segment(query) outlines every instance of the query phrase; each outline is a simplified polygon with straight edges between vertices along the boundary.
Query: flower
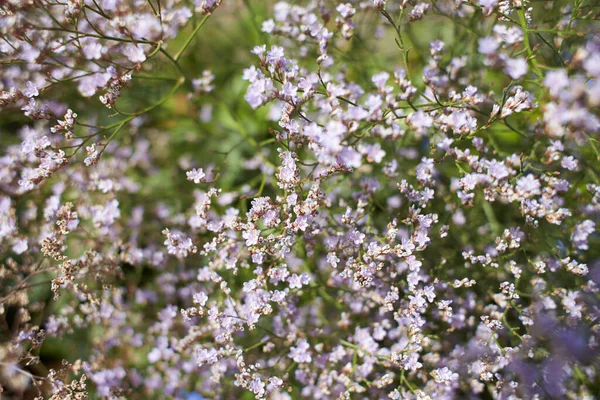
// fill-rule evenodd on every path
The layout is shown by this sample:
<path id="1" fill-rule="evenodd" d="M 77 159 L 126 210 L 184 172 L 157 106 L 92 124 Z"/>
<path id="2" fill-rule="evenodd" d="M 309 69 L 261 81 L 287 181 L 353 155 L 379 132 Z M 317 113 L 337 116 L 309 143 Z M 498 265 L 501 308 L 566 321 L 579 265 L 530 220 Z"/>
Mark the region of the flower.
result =
<path id="1" fill-rule="evenodd" d="M 520 58 L 512 59 L 509 58 L 505 60 L 506 64 L 504 70 L 512 79 L 518 79 L 522 77 L 526 74 L 528 69 L 526 60 L 524 58 Z"/>
<path id="2" fill-rule="evenodd" d="M 26 84 L 27 88 L 23 90 L 23 94 L 25 94 L 28 98 L 32 98 L 38 96 L 39 94 L 38 88 L 30 81 L 27 81 Z"/>
<path id="3" fill-rule="evenodd" d="M 186 172 L 187 180 L 193 181 L 194 183 L 198 184 L 204 181 L 204 180 L 206 176 L 202 168 L 197 169 L 195 168 L 191 170 Z"/>
<path id="4" fill-rule="evenodd" d="M 308 343 L 304 338 L 296 342 L 296 346 L 292 346 L 290 349 L 289 358 L 293 359 L 294 362 L 299 363 L 309 363 L 313 360 L 308 350 L 310 349 L 310 345 Z"/>

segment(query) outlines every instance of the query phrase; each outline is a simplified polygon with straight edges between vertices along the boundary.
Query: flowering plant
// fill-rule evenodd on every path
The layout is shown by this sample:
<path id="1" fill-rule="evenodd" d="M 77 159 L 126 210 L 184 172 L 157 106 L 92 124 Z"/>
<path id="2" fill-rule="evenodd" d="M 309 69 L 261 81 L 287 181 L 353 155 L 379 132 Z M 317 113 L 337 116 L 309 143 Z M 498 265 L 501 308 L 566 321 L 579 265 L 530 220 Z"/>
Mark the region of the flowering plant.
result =
<path id="1" fill-rule="evenodd" d="M 290 2 L 194 0 L 0 0 L 0 118 L 2 149 L 0 160 L 0 391 L 8 398 L 174 398 L 315 399 L 592 398 L 600 391 L 600 237 L 596 229 L 600 215 L 600 44 L 598 26 L 600 7 L 595 1 L 473 0 L 317 0 Z"/>

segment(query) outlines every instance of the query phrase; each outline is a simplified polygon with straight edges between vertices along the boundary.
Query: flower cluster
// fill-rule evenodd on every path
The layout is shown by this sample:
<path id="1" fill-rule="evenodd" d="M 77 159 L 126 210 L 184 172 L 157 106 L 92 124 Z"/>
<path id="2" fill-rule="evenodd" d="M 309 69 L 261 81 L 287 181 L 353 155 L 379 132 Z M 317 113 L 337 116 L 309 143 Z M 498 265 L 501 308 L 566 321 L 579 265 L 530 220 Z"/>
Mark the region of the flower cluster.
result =
<path id="1" fill-rule="evenodd" d="M 591 1 L 535 2 L 524 0 L 366 0 L 278 2 L 271 8 L 248 1 L 40 1 L 7 1 L 0 14 L 0 105 L 3 148 L 0 161 L 0 390 L 12 397 L 64 399 L 149 397 L 184 399 L 222 398 L 295 399 L 593 398 L 600 390 L 600 249 L 597 228 L 600 223 L 600 42 L 593 30 L 600 8 Z M 64 351 L 77 341 L 80 351 Z"/>

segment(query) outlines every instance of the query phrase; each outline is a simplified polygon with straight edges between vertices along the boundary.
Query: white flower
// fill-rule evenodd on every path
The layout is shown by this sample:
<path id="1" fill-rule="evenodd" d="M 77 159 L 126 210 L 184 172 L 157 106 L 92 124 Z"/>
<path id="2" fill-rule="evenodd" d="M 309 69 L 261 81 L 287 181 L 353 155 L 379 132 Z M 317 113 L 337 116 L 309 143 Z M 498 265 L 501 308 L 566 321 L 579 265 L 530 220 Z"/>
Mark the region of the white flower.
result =
<path id="1" fill-rule="evenodd" d="M 208 296 L 203 292 L 198 292 L 193 295 L 193 303 L 196 304 L 201 305 L 199 306 L 204 307 L 205 306 L 208 299 Z"/>
<path id="2" fill-rule="evenodd" d="M 128 59 L 132 62 L 136 63 L 145 61 L 146 57 L 143 49 L 141 45 L 137 46 L 133 44 L 128 44 L 125 48 L 124 52 L 123 52 Z"/>
<path id="3" fill-rule="evenodd" d="M 243 238 L 246 239 L 246 246 L 252 246 L 257 244 L 260 236 L 260 231 L 252 227 L 242 233 Z"/>
<path id="4" fill-rule="evenodd" d="M 292 358 L 295 362 L 299 363 L 309 363 L 312 361 L 312 357 L 308 351 L 310 347 L 309 343 L 304 339 L 302 339 L 297 342 L 296 347 L 291 346 L 288 357 Z"/>
<path id="5" fill-rule="evenodd" d="M 457 380 L 458 378 L 458 374 L 453 372 L 446 367 L 442 367 L 444 368 L 439 368 L 433 371 L 432 374 L 436 382 L 446 384 L 444 385 L 449 386 L 453 383 L 452 382 Z"/>
<path id="6" fill-rule="evenodd" d="M 526 60 L 524 58 L 520 58 L 512 59 L 509 58 L 505 60 L 505 65 L 504 72 L 508 74 L 511 78 L 516 80 L 520 78 L 526 74 L 528 69 Z"/>
<path id="7" fill-rule="evenodd" d="M 204 179 L 206 176 L 202 168 L 196 169 L 195 168 L 191 170 L 186 172 L 187 180 L 192 181 L 197 184 L 198 184 L 204 181 Z"/>
<path id="8" fill-rule="evenodd" d="M 525 176 L 518 179 L 516 187 L 519 194 L 527 198 L 531 197 L 535 195 L 539 195 L 541 193 L 540 189 L 541 185 L 538 179 L 535 178 L 531 173 Z"/>
<path id="9" fill-rule="evenodd" d="M 38 88 L 30 81 L 27 81 L 26 84 L 27 88 L 22 91 L 26 96 L 30 98 L 38 96 L 39 94 Z"/>
<path id="10" fill-rule="evenodd" d="M 578 160 L 576 159 L 572 156 L 563 157 L 561 161 L 561 165 L 562 167 L 571 171 L 576 171 L 578 168 Z"/>
<path id="11" fill-rule="evenodd" d="M 15 241 L 12 247 L 12 250 L 17 254 L 21 254 L 28 250 L 28 244 L 27 239 L 20 239 Z"/>

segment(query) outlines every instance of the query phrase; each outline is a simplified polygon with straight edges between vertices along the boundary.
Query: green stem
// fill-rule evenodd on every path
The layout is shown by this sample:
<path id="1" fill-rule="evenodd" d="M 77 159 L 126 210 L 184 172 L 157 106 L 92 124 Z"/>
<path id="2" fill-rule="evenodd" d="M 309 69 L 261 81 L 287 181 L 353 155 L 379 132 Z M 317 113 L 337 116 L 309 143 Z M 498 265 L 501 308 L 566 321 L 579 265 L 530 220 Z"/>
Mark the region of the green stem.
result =
<path id="1" fill-rule="evenodd" d="M 405 47 L 401 31 L 400 26 L 395 23 L 392 18 L 386 10 L 381 10 L 381 13 L 388 21 L 394 28 L 397 34 L 398 38 L 397 44 L 399 48 L 402 53 L 403 60 L 405 67 L 407 79 L 412 83 L 412 81 L 408 65 L 408 51 Z M 399 19 L 399 24 L 403 15 L 403 8 L 401 11 Z"/>
<path id="2" fill-rule="evenodd" d="M 177 80 L 177 81 L 173 87 L 165 97 L 164 97 L 158 102 L 150 106 L 149 106 L 142 110 L 134 113 L 120 112 L 122 114 L 128 116 L 123 122 L 127 122 L 135 117 L 150 111 L 155 108 L 165 103 L 177 90 L 181 86 L 186 79 L 182 77 Z"/>
<path id="3" fill-rule="evenodd" d="M 181 76 L 185 78 L 185 74 L 186 75 L 184 71 L 175 58 L 174 58 L 167 52 L 161 47 L 159 50 L 162 54 L 164 54 L 171 63 L 173 63 L 176 68 L 179 72 Z"/>
<path id="4" fill-rule="evenodd" d="M 534 55 L 529 42 L 529 30 L 527 25 L 527 21 L 524 7 L 519 8 L 519 15 L 521 27 L 523 31 L 524 43 L 526 49 L 528 54 L 527 60 L 531 63 L 533 69 L 540 79 L 544 76 L 538 66 Z"/>
<path id="5" fill-rule="evenodd" d="M 177 61 L 182 55 L 195 37 L 196 35 L 205 23 L 210 16 L 212 14 L 207 14 L 196 27 L 192 33 L 187 39 L 186 41 L 174 57 L 174 60 Z"/>
<path id="6" fill-rule="evenodd" d="M 500 225 L 497 219 L 490 203 L 485 200 L 483 200 L 482 207 L 487 219 L 490 224 L 492 231 L 495 236 L 498 236 L 500 233 Z"/>

